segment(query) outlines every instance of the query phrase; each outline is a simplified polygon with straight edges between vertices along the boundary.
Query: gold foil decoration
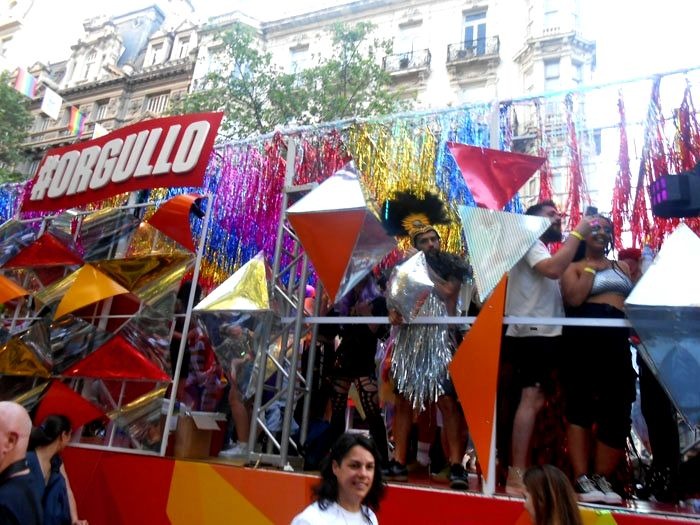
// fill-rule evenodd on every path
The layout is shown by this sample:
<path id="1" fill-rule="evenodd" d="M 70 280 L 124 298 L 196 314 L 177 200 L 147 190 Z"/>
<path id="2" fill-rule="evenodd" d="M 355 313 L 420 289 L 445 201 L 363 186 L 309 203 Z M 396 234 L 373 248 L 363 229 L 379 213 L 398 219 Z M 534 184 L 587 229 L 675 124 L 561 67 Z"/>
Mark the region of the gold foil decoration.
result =
<path id="1" fill-rule="evenodd" d="M 271 306 L 267 280 L 268 271 L 262 250 L 204 299 L 193 309 L 197 311 L 219 311 L 223 310 L 244 311 L 269 310 Z"/>
<path id="2" fill-rule="evenodd" d="M 59 318 L 63 315 L 70 313 L 83 307 L 97 302 L 104 299 L 129 292 L 128 290 L 113 280 L 90 264 L 86 264 L 76 272 L 75 280 L 62 299 L 57 308 L 54 317 Z"/>
<path id="3" fill-rule="evenodd" d="M 29 411 L 37 404 L 41 396 L 49 383 L 50 382 L 41 382 L 40 384 L 20 394 L 11 400 L 22 405 Z"/>
<path id="4" fill-rule="evenodd" d="M 0 350 L 0 374 L 29 376 L 36 377 L 50 377 L 50 363 L 40 359 L 29 345 L 19 337 L 12 337 Z"/>

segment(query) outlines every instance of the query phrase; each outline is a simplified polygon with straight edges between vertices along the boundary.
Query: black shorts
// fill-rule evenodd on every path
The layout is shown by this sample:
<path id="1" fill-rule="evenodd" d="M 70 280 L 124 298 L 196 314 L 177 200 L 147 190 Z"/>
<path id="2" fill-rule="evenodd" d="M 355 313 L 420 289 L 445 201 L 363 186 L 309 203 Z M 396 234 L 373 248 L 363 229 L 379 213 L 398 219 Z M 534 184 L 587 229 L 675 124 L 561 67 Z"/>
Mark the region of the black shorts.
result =
<path id="1" fill-rule="evenodd" d="M 552 394 L 554 390 L 554 382 L 553 377 L 554 373 L 559 367 L 559 358 L 562 347 L 562 336 L 547 337 L 539 336 L 516 337 L 504 336 L 502 348 L 503 355 L 502 360 L 510 363 L 513 368 L 515 385 L 520 389 L 528 387 L 539 387 L 547 394 Z"/>

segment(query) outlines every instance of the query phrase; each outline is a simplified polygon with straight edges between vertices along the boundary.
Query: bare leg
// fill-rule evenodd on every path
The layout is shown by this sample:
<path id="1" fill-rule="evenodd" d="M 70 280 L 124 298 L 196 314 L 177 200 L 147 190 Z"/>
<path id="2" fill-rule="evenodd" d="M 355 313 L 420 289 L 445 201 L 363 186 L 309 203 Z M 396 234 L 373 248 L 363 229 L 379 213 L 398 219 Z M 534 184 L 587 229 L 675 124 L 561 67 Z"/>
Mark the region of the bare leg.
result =
<path id="1" fill-rule="evenodd" d="M 590 451 L 591 433 L 589 429 L 576 425 L 570 424 L 567 428 L 567 435 L 569 454 L 575 478 L 588 474 L 590 458 Z"/>
<path id="2" fill-rule="evenodd" d="M 611 447 L 599 441 L 596 441 L 595 455 L 594 462 L 595 462 L 594 469 L 595 473 L 608 478 L 615 472 L 623 458 L 624 454 L 624 450 Z"/>
<path id="3" fill-rule="evenodd" d="M 230 393 L 228 398 L 235 427 L 238 442 L 247 442 L 249 437 L 250 425 L 250 416 L 243 402 L 235 381 L 233 381 L 231 385 Z"/>
<path id="4" fill-rule="evenodd" d="M 409 401 L 399 394 L 395 395 L 395 409 L 393 427 L 393 436 L 395 441 L 394 460 L 404 465 L 406 464 L 406 460 L 409 436 L 412 424 L 412 408 Z"/>
<path id="5" fill-rule="evenodd" d="M 443 418 L 443 432 L 445 433 L 449 449 L 448 454 L 449 464 L 461 464 L 463 460 L 465 445 L 462 441 L 462 422 L 461 424 L 462 415 L 455 399 L 447 395 L 443 395 L 438 400 L 438 407 L 440 408 Z"/>
<path id="6" fill-rule="evenodd" d="M 523 470 L 528 466 L 530 457 L 531 445 L 531 441 L 537 415 L 544 405 L 545 398 L 540 388 L 536 387 L 527 387 L 522 390 L 521 398 L 514 418 L 512 438 L 512 466 L 519 469 Z"/>

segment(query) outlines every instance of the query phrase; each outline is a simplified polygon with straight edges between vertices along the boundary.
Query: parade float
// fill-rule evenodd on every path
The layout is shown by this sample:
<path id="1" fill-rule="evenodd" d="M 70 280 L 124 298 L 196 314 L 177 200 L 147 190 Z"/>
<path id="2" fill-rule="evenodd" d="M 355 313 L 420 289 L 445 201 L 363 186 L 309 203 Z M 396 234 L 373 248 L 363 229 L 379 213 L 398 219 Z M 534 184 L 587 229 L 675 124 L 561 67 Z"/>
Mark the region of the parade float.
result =
<path id="1" fill-rule="evenodd" d="M 454 222 L 440 231 L 447 251 L 469 255 L 478 294 L 485 304 L 478 317 L 451 318 L 447 322 L 473 325 L 456 354 L 451 368 L 482 469 L 470 492 L 457 493 L 430 482 L 391 486 L 378 518 L 385 523 L 530 523 L 521 501 L 496 493 L 494 415 L 501 332 L 507 273 L 542 231 L 542 225 L 526 226 L 518 191 L 539 167 L 538 198 L 553 196 L 553 176 L 549 148 L 557 140 L 565 145 L 567 187 L 561 204 L 573 225 L 590 199 L 586 184 L 587 154 L 581 139 L 590 133 L 590 122 L 576 109 L 593 98 L 616 117 L 617 170 L 609 208 L 613 222 L 631 244 L 660 250 L 657 261 L 628 300 L 629 318 L 645 345 L 645 355 L 691 431 L 700 423 L 697 385 L 688 380 L 700 366 L 696 273 L 699 260 L 699 219 L 664 218 L 649 213 L 655 199 L 669 203 L 675 196 L 648 192 L 664 176 L 692 171 L 700 158 L 700 135 L 687 71 L 636 81 L 652 88 L 640 121 L 628 122 L 624 100 L 625 85 L 601 86 L 576 92 L 369 120 L 358 119 L 286 130 L 247 141 L 214 144 L 221 114 L 184 115 L 140 122 L 96 139 L 49 151 L 30 182 L 1 187 L 3 223 L 0 227 L 0 298 L 4 306 L 0 372 L 3 398 L 22 402 L 39 422 L 48 413 L 65 412 L 81 432 L 64 457 L 81 513 L 93 523 L 286 523 L 308 503 L 315 477 L 301 473 L 301 446 L 308 437 L 314 356 L 321 290 L 337 300 L 378 264 L 388 267 L 399 259 L 396 241 L 382 230 L 379 204 L 401 189 L 438 193 L 451 207 Z M 249 452 L 237 462 L 218 461 L 223 423 L 210 405 L 187 411 L 177 400 L 187 338 L 170 354 L 173 319 L 180 319 L 183 333 L 247 317 L 257 348 L 248 392 L 252 410 Z M 624 508 L 584 507 L 585 523 L 680 523 L 693 518 L 688 507 L 656 507 L 632 498 Z M 540 159 L 522 169 L 511 152 L 521 139 L 515 117 L 523 111 L 535 117 L 526 139 Z M 665 81 L 675 82 L 685 80 L 672 123 L 663 118 L 660 93 Z M 201 284 L 204 298 L 196 301 L 194 286 L 177 311 L 177 293 L 184 278 Z M 642 129 L 639 157 L 631 160 L 628 133 Z M 553 128 L 545 120 L 544 106 L 557 105 L 561 125 Z M 316 286 L 316 300 L 305 310 L 307 284 Z M 206 367 L 214 385 L 221 355 Z M 283 409 L 274 428 L 266 414 L 274 407 Z M 640 165 L 637 180 L 632 179 L 632 164 Z"/>

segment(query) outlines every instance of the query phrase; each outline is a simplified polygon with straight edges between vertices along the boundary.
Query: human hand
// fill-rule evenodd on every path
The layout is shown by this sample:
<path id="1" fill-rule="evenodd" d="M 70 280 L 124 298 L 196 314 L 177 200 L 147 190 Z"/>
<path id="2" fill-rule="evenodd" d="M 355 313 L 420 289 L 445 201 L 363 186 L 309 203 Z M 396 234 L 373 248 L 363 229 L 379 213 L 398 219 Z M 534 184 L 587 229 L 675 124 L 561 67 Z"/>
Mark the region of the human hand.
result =
<path id="1" fill-rule="evenodd" d="M 594 226 L 597 225 L 598 220 L 597 216 L 584 216 L 582 218 L 574 229 L 576 231 L 585 238 L 592 232 Z"/>
<path id="2" fill-rule="evenodd" d="M 405 251 L 406 258 L 409 258 L 417 254 L 419 250 L 412 246 Z"/>
<path id="3" fill-rule="evenodd" d="M 403 324 L 404 321 L 402 316 L 397 310 L 393 309 L 389 309 L 388 316 L 391 324 L 394 325 L 399 325 Z"/>

